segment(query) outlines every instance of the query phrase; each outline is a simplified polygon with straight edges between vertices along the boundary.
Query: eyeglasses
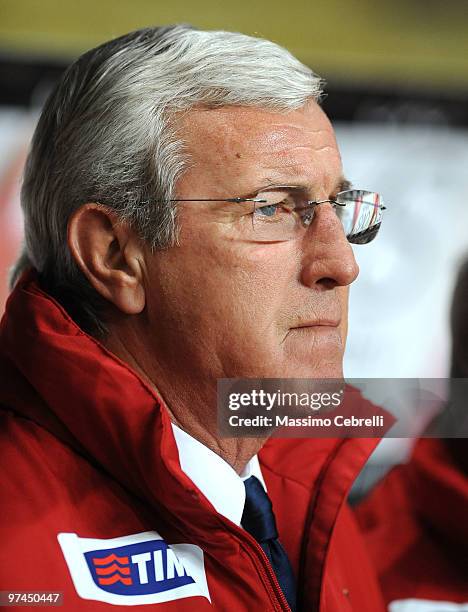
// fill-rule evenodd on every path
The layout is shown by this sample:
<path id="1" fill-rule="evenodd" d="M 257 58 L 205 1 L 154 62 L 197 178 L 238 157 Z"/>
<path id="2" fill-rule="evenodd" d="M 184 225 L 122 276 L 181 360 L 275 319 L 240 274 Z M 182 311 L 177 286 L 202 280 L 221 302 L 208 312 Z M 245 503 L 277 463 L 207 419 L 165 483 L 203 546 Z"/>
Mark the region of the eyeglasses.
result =
<path id="1" fill-rule="evenodd" d="M 185 199 L 169 200 L 173 202 L 223 202 L 242 203 L 253 202 L 253 207 L 250 213 L 252 218 L 253 240 L 265 242 L 283 241 L 295 238 L 312 223 L 317 206 L 327 203 L 332 205 L 343 227 L 345 235 L 349 242 L 355 244 L 365 244 L 371 242 L 377 234 L 380 228 L 383 212 L 386 208 L 380 195 L 374 192 L 354 189 L 340 192 L 334 198 L 317 201 L 307 200 L 301 192 L 290 191 L 285 198 L 285 190 L 263 194 L 257 198 L 197 199 Z"/>

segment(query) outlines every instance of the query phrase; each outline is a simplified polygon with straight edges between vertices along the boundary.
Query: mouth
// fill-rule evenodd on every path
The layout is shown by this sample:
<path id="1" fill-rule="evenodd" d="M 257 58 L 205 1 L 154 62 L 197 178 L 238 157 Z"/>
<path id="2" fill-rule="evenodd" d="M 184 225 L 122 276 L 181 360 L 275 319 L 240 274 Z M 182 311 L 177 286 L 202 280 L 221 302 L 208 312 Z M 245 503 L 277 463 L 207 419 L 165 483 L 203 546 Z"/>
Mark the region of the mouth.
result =
<path id="1" fill-rule="evenodd" d="M 311 335 L 316 338 L 323 337 L 323 341 L 327 338 L 334 338 L 341 335 L 339 327 L 342 319 L 332 319 L 328 320 L 318 320 L 302 322 L 298 325 L 289 328 L 281 343 L 281 344 L 285 342 L 287 338 L 300 338 L 301 336 L 305 339 Z"/>
<path id="2" fill-rule="evenodd" d="M 318 328 L 322 327 L 327 328 L 335 328 L 339 326 L 342 320 L 336 319 L 331 319 L 329 320 L 321 320 L 301 322 L 300 324 L 295 326 L 289 329 L 297 329 Z"/>

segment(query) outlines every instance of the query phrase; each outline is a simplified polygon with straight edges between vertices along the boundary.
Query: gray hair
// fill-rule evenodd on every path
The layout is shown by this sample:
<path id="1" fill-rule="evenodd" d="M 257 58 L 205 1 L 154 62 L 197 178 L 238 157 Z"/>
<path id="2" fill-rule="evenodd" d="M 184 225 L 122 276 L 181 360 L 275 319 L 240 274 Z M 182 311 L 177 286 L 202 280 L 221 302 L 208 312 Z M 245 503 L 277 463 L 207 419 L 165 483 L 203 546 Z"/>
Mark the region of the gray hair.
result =
<path id="1" fill-rule="evenodd" d="M 104 312 L 108 304 L 91 286 L 76 264 L 67 245 L 67 226 L 70 215 L 85 202 L 100 202 L 114 209 L 120 218 L 129 222 L 152 249 L 171 247 L 177 242 L 176 206 L 171 202 L 177 181 L 189 161 L 184 149 L 183 136 L 177 132 L 177 114 L 198 106 L 211 108 L 229 105 L 253 106 L 280 112 L 301 108 L 309 99 L 320 100 L 321 80 L 287 51 L 270 41 L 223 31 L 200 31 L 184 24 L 166 27 L 141 29 L 108 42 L 84 54 L 67 69 L 46 103 L 34 134 L 25 170 L 21 198 L 25 221 L 25 241 L 23 251 L 13 270 L 13 283 L 25 268 L 33 267 L 38 271 L 41 285 L 58 300 L 85 331 L 100 336 L 106 333 Z"/>

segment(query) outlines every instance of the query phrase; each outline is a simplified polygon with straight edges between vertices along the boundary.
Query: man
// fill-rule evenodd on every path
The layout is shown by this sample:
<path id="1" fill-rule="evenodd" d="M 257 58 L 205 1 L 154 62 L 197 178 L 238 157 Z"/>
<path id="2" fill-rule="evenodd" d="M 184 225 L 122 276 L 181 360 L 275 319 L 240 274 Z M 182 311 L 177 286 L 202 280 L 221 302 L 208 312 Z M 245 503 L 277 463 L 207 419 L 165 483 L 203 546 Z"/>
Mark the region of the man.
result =
<path id="1" fill-rule="evenodd" d="M 224 377 L 340 377 L 346 336 L 348 287 L 359 273 L 349 242 L 368 242 L 379 228 L 382 208 L 375 194 L 352 191 L 344 176 L 333 130 L 319 103 L 320 81 L 310 70 L 273 43 L 227 32 L 204 32 L 179 26 L 136 31 L 88 52 L 67 70 L 45 107 L 36 130 L 26 168 L 22 196 L 25 219 L 25 248 L 15 270 L 17 280 L 1 326 L 2 486 L 5 495 L 2 540 L 2 589 L 62 592 L 65 610 L 99 610 L 114 606 L 144 605 L 157 610 L 384 610 L 383 600 L 362 540 L 344 499 L 375 443 L 370 440 L 280 440 L 220 438 L 216 424 L 216 380 Z"/>

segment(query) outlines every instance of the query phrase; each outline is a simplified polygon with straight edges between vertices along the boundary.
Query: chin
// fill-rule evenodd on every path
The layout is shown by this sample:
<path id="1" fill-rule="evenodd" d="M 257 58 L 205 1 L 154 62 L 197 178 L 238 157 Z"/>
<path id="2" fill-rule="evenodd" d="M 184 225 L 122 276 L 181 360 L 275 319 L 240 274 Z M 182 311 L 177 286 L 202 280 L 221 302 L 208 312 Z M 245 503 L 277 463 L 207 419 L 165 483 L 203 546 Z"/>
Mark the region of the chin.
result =
<path id="1" fill-rule="evenodd" d="M 262 366 L 254 367 L 248 372 L 244 371 L 242 378 L 257 378 L 264 379 L 268 378 L 281 379 L 343 379 L 343 365 L 341 357 L 337 362 L 326 359 L 320 361 L 308 362 L 296 360 L 289 360 L 286 362 L 279 361 L 276 363 L 263 364 Z"/>
<path id="2" fill-rule="evenodd" d="M 312 371 L 309 377 L 319 379 L 343 379 L 343 368 L 342 364 L 336 365 L 324 364 L 312 369 Z"/>
<path id="3" fill-rule="evenodd" d="M 307 345 L 301 341 L 290 345 L 286 349 L 283 359 L 284 366 L 279 377 L 312 378 L 343 378 L 343 345 L 339 336 L 335 335 L 332 342 L 322 343 L 318 343 Z"/>
<path id="4" fill-rule="evenodd" d="M 284 368 L 274 377 L 279 378 L 289 378 L 312 379 L 343 379 L 343 369 L 342 360 L 338 363 L 323 361 L 324 362 L 306 363 L 288 364 L 288 368 Z"/>

